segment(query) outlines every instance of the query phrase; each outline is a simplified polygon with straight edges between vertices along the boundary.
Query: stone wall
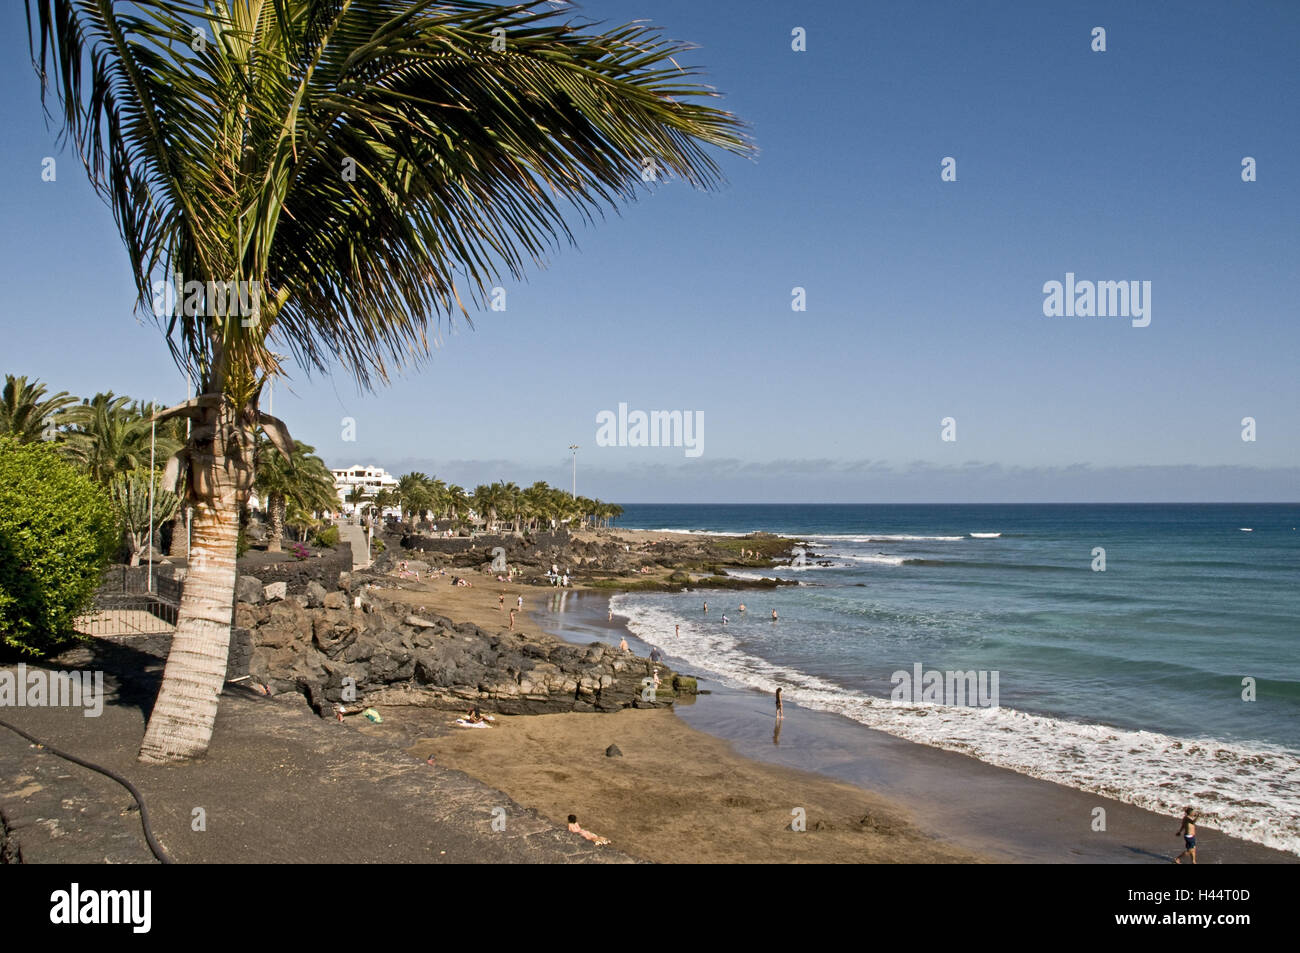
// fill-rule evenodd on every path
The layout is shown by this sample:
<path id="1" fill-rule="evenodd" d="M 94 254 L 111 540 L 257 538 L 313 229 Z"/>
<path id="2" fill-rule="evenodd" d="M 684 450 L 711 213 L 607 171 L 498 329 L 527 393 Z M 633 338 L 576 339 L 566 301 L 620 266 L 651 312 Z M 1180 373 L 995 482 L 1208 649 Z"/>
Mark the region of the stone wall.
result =
<path id="1" fill-rule="evenodd" d="M 350 544 L 343 542 L 329 550 L 324 551 L 314 550 L 312 556 L 305 560 L 298 560 L 290 555 L 281 562 L 253 567 L 240 566 L 240 575 L 253 575 L 264 585 L 279 582 L 287 582 L 289 594 L 304 593 L 308 582 L 315 581 L 330 591 L 337 587 L 340 574 L 353 569 L 353 553 Z"/>

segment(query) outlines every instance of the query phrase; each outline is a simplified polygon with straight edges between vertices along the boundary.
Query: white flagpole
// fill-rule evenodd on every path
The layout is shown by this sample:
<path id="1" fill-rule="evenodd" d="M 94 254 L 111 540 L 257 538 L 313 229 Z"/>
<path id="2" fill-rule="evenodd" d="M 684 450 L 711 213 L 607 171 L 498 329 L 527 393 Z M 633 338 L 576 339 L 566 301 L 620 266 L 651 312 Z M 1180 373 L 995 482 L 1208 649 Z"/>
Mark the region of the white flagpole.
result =
<path id="1" fill-rule="evenodd" d="M 149 534 L 147 539 L 148 553 L 148 591 L 152 594 L 152 551 L 154 510 L 155 460 L 156 421 L 151 420 L 151 440 L 149 506 Z M 150 411 L 154 411 L 155 407 L 151 404 Z"/>

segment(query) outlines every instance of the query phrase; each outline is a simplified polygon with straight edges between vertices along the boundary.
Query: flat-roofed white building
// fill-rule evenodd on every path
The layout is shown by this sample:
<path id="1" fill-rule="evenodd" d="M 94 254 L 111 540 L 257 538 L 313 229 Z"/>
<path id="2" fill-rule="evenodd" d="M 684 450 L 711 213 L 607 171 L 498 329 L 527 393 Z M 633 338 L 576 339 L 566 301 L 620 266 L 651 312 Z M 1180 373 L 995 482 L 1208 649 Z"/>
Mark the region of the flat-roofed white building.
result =
<path id="1" fill-rule="evenodd" d="M 342 512 L 351 515 L 355 513 L 357 506 L 346 499 L 356 486 L 364 487 L 366 499 L 372 499 L 381 490 L 396 490 L 399 482 L 382 468 L 366 465 L 354 465 L 346 468 L 331 468 Z M 383 515 L 401 515 L 397 507 L 385 508 Z"/>

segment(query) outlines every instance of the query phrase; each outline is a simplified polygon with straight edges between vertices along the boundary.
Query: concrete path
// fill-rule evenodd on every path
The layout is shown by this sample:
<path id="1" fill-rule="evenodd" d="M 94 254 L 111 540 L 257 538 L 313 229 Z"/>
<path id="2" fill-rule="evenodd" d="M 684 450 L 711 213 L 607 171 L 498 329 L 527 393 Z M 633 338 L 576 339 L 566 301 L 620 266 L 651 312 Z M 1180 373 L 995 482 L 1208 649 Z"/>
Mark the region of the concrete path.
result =
<path id="1" fill-rule="evenodd" d="M 353 554 L 353 570 L 369 567 L 367 557 L 367 541 L 365 532 L 360 525 L 341 522 L 336 524 L 339 530 L 340 540 L 351 543 Z"/>

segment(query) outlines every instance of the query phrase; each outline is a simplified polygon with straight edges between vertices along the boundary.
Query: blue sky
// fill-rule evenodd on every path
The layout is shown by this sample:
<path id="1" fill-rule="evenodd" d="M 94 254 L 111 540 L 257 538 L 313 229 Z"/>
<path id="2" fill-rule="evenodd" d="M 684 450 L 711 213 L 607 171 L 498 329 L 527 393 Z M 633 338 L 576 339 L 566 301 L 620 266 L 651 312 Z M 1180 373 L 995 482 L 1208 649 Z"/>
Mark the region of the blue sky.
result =
<path id="1" fill-rule="evenodd" d="M 688 56 L 724 94 L 724 105 L 749 122 L 759 157 L 721 159 L 729 183 L 712 195 L 672 182 L 588 228 L 524 284 L 505 282 L 507 311 L 477 314 L 473 331 L 458 321 L 425 367 L 368 396 L 343 375 L 278 383 L 273 409 L 334 466 L 373 462 L 400 473 L 413 468 L 469 484 L 497 479 L 569 485 L 569 443 L 579 443 L 579 492 L 617 501 L 1294 500 L 1300 498 L 1300 307 L 1300 185 L 1291 164 L 1300 153 L 1299 3 L 755 3 L 589 0 L 580 12 L 611 24 L 644 17 L 700 47 Z M 100 390 L 178 401 L 185 388 L 150 317 L 135 318 L 125 255 L 108 212 L 43 121 L 19 3 L 4 4 L 3 123 L 0 278 L 9 292 L 1 368 L 83 395 Z M 1125 317 L 1044 317 L 1042 285 L 1073 271 L 1078 279 L 1151 281 L 1151 326 L 1135 329 Z M 681 448 L 597 447 L 596 415 L 625 401 L 631 409 L 697 411 L 705 420 L 703 455 L 688 459 Z M 41 181 L 42 157 L 59 158 L 57 181 Z M 940 182 L 940 160 L 955 157 L 958 181 Z M 1241 181 L 1242 157 L 1257 159 L 1257 182 Z M 807 52 L 791 51 L 792 28 L 806 28 Z M 1094 26 L 1106 28 L 1106 52 L 1089 49 Z M 791 311 L 793 287 L 806 288 L 807 311 Z M 956 441 L 940 440 L 943 417 L 956 418 Z M 1244 416 L 1257 419 L 1257 440 L 1240 439 Z M 355 419 L 355 441 L 343 441 L 343 417 Z"/>

